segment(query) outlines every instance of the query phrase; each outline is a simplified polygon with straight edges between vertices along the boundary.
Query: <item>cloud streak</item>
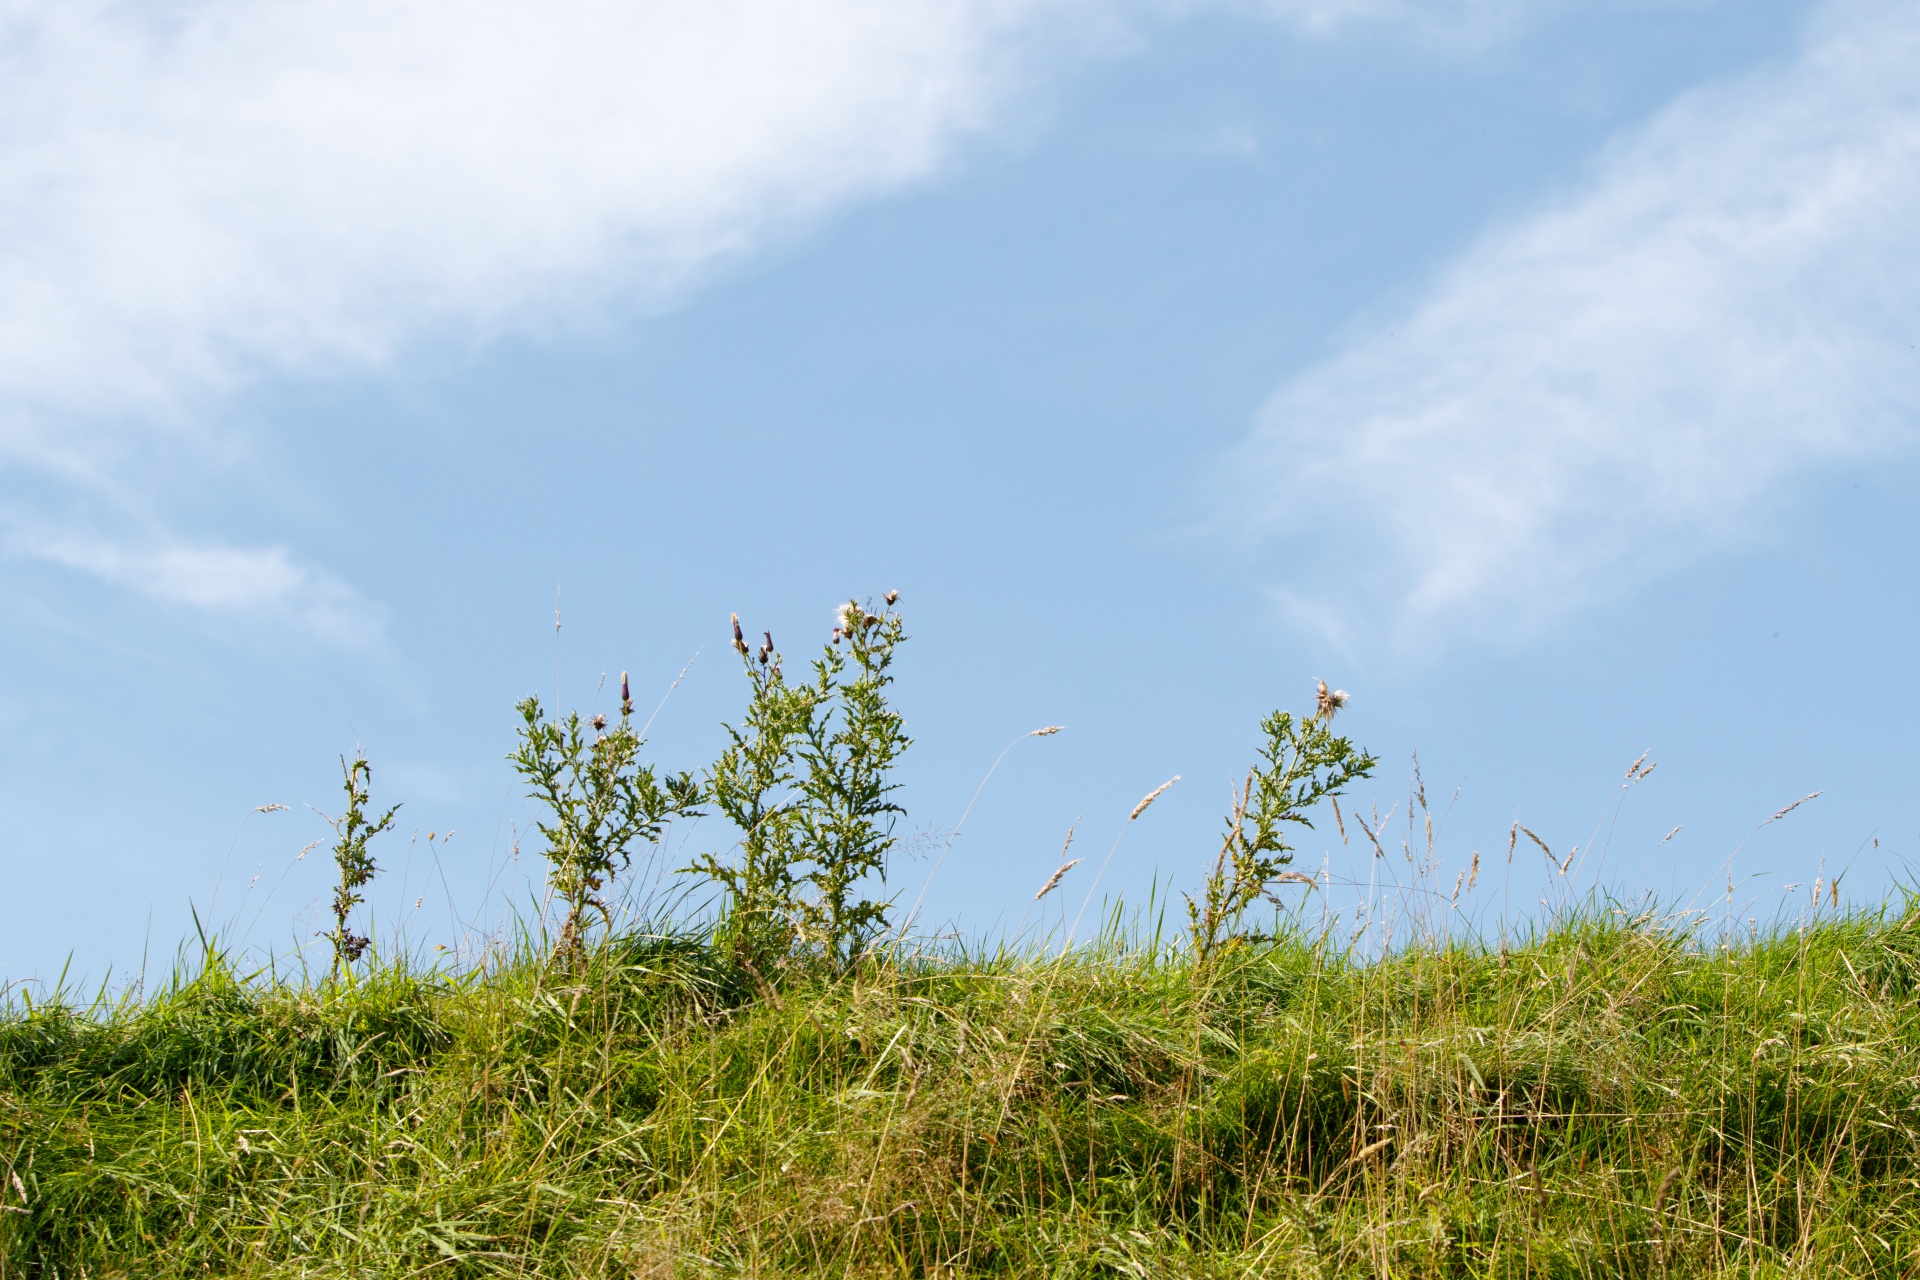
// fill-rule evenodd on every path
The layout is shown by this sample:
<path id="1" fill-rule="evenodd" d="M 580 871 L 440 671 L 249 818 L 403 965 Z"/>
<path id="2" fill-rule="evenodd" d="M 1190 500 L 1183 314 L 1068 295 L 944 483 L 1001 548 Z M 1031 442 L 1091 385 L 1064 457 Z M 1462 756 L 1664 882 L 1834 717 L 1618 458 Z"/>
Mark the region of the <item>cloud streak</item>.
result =
<path id="1" fill-rule="evenodd" d="M 615 297 L 644 306 L 668 298 L 705 267 L 743 253 L 834 206 L 931 172 L 957 137 L 982 124 L 1018 57 L 1011 44 L 1045 0 L 918 3 L 581 0 L 559 8 L 491 0 L 204 1 L 158 8 L 90 0 L 5 7 L 0 145 L 0 396 L 13 410 L 151 414 L 254 374 L 361 372 L 422 337 L 536 327 Z"/>
<path id="2" fill-rule="evenodd" d="M 1280 388 L 1235 462 L 1253 487 L 1239 490 L 1256 534 L 1278 543 L 1295 566 L 1280 594 L 1295 620 L 1336 637 L 1538 627 L 1750 532 L 1756 520 L 1812 470 L 1909 446 L 1920 430 L 1920 128 L 1920 11 L 1907 4 L 1832 4 L 1819 15 L 1797 60 L 1691 93 L 1605 150 L 1581 190 L 1483 237 L 1408 304 L 1358 327 L 1333 355 Z"/>
<path id="3" fill-rule="evenodd" d="M 186 544 L 163 536 L 139 541 L 118 540 L 70 531 L 15 527 L 0 538 L 0 547 L 9 555 L 58 565 L 168 604 L 290 625 L 310 639 L 336 648 L 369 649 L 380 645 L 385 623 L 385 611 L 363 599 L 354 589 L 325 572 L 297 563 L 284 548 L 238 548 L 216 543 Z"/>

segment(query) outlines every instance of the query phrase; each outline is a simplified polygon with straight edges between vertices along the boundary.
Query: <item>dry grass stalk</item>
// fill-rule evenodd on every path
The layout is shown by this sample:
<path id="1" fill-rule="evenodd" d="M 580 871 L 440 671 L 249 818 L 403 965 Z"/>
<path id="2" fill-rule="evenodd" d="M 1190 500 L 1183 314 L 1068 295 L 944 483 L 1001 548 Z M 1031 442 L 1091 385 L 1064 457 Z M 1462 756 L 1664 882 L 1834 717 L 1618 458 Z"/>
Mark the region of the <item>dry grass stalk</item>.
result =
<path id="1" fill-rule="evenodd" d="M 1129 822 L 1138 819 L 1163 793 L 1180 780 L 1180 775 L 1174 775 L 1139 801 L 1130 813 L 1128 818 Z"/>

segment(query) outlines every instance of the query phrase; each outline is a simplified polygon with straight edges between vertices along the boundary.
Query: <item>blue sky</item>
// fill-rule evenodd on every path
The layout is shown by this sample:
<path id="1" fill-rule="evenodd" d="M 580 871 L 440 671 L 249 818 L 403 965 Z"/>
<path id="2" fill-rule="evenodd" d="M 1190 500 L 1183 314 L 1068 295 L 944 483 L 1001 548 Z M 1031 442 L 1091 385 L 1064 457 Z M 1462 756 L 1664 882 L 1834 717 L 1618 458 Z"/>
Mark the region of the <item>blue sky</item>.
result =
<path id="1" fill-rule="evenodd" d="M 1075 908 L 1136 799 L 1175 773 L 1183 779 L 1126 833 L 1098 893 L 1194 882 L 1266 709 L 1307 704 L 1319 676 L 1354 693 L 1342 723 L 1384 762 L 1356 802 L 1404 827 L 1414 751 L 1439 823 L 1434 884 L 1484 858 L 1471 917 L 1520 919 L 1569 887 L 1723 900 L 1730 854 L 1743 915 L 1797 912 L 1816 874 L 1876 902 L 1920 845 L 1911 647 L 1920 367 L 1920 15 L 1900 3 L 1525 0 L 682 4 L 122 3 L 15 4 L 0 25 L 0 716 L 1 976 L 131 973 L 203 922 L 263 953 L 306 946 L 324 908 L 324 847 L 342 752 L 367 751 L 379 799 L 405 802 L 373 905 L 376 927 L 421 949 L 471 938 L 529 899 L 537 841 L 511 856 L 530 815 L 507 765 L 517 697 L 603 708 L 622 668 L 650 711 L 652 756 L 675 769 L 710 759 L 744 692 L 725 639 L 730 610 L 795 656 L 824 638 L 837 599 L 899 589 L 912 633 L 898 696 L 917 740 L 904 771 L 907 899 L 1002 747 L 1043 723 L 1069 728 L 1011 751 L 927 892 L 926 923 L 979 932 L 1017 923 L 1077 823 Z M 1320 830 L 1301 853 L 1339 911 L 1415 874 L 1394 836 L 1384 859 Z M 1565 878 L 1507 843 L 1515 820 L 1580 857 Z M 711 821 L 675 832 L 674 858 L 730 842 Z M 1649 748 L 1661 767 L 1614 807 L 1627 766 Z"/>

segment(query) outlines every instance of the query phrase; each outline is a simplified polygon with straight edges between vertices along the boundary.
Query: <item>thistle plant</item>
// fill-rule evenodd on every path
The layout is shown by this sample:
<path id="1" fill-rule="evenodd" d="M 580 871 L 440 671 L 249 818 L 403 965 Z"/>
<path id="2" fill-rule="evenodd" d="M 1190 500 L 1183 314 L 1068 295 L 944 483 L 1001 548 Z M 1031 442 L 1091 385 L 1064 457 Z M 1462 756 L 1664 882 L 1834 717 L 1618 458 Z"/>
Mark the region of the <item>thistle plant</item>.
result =
<path id="1" fill-rule="evenodd" d="M 626 674 L 622 673 L 620 717 L 612 726 L 603 714 L 584 722 L 576 711 L 563 719 L 546 720 L 538 697 L 529 697 L 516 706 L 522 718 L 519 748 L 510 759 L 529 787 L 529 796 L 543 804 L 548 816 L 535 827 L 546 842 L 549 887 L 566 907 L 555 949 L 557 955 L 579 954 L 591 913 L 611 926 L 613 916 L 603 894 L 615 876 L 630 864 L 634 842 L 657 844 L 673 817 L 698 815 L 700 787 L 691 774 L 660 775 L 638 758 L 644 741 L 631 725 L 632 705 Z"/>
<path id="2" fill-rule="evenodd" d="M 909 744 L 901 716 L 886 701 L 894 655 L 906 636 L 891 592 L 877 612 L 851 599 L 838 609 L 831 637 L 806 680 L 789 683 L 769 631 L 760 646 L 750 648 L 735 614 L 733 643 L 750 682 L 750 700 L 741 725 L 726 727 L 730 743 L 710 772 L 707 791 L 715 807 L 742 832 L 739 860 L 729 864 L 710 853 L 688 869 L 720 883 L 728 892 L 726 932 L 738 957 L 759 967 L 805 954 L 837 968 L 851 962 L 887 925 L 888 901 L 861 897 L 859 886 L 871 876 L 884 881 L 899 806 L 892 802 L 891 768 Z"/>
<path id="3" fill-rule="evenodd" d="M 339 819 L 328 819 L 338 838 L 333 853 L 340 877 L 332 899 L 336 925 L 329 937 L 334 949 L 335 973 L 344 972 L 363 955 L 371 939 L 354 933 L 347 924 L 351 911 L 365 899 L 359 891 L 377 874 L 377 867 L 366 846 L 373 837 L 389 830 L 400 805 L 394 805 L 377 819 L 369 817 L 371 767 L 367 760 L 359 756 L 350 763 L 341 757 L 348 807 Z"/>
<path id="4" fill-rule="evenodd" d="M 1287 711 L 1275 711 L 1262 721 L 1264 744 L 1242 787 L 1236 792 L 1219 853 L 1199 899 L 1186 899 L 1195 962 L 1203 973 L 1215 958 L 1251 940 L 1239 927 L 1247 909 L 1269 892 L 1271 883 L 1294 874 L 1285 871 L 1293 856 L 1286 829 L 1289 824 L 1311 829 L 1310 811 L 1321 801 L 1336 798 L 1353 781 L 1370 776 L 1376 760 L 1330 729 L 1333 717 L 1348 699 L 1344 691 L 1329 691 L 1322 681 L 1313 715 L 1297 718 Z"/>

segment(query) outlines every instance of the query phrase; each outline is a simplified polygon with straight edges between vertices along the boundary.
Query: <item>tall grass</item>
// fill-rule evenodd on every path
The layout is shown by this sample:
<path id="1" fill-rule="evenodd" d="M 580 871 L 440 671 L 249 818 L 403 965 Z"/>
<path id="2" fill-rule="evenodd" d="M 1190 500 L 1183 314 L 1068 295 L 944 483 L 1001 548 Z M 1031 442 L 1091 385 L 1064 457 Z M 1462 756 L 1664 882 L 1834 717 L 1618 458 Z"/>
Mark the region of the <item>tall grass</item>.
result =
<path id="1" fill-rule="evenodd" d="M 613 931 L 566 965 L 534 938 L 463 974 L 382 961 L 345 980 L 237 973 L 218 950 L 148 997 L 15 996 L 0 1023 L 0 1275 L 210 1275 L 1510 1276 L 1905 1275 L 1920 1261 L 1920 922 L 1912 903 L 1874 914 L 1834 914 L 1723 945 L 1595 903 L 1506 946 L 1427 938 L 1362 961 L 1326 935 L 1292 929 L 1197 972 L 1188 947 L 1156 943 L 1153 922 L 1112 923 L 1092 944 L 1011 952 L 903 946 L 839 973 L 796 971 L 780 991 L 759 985 L 705 935 L 660 928 Z"/>

